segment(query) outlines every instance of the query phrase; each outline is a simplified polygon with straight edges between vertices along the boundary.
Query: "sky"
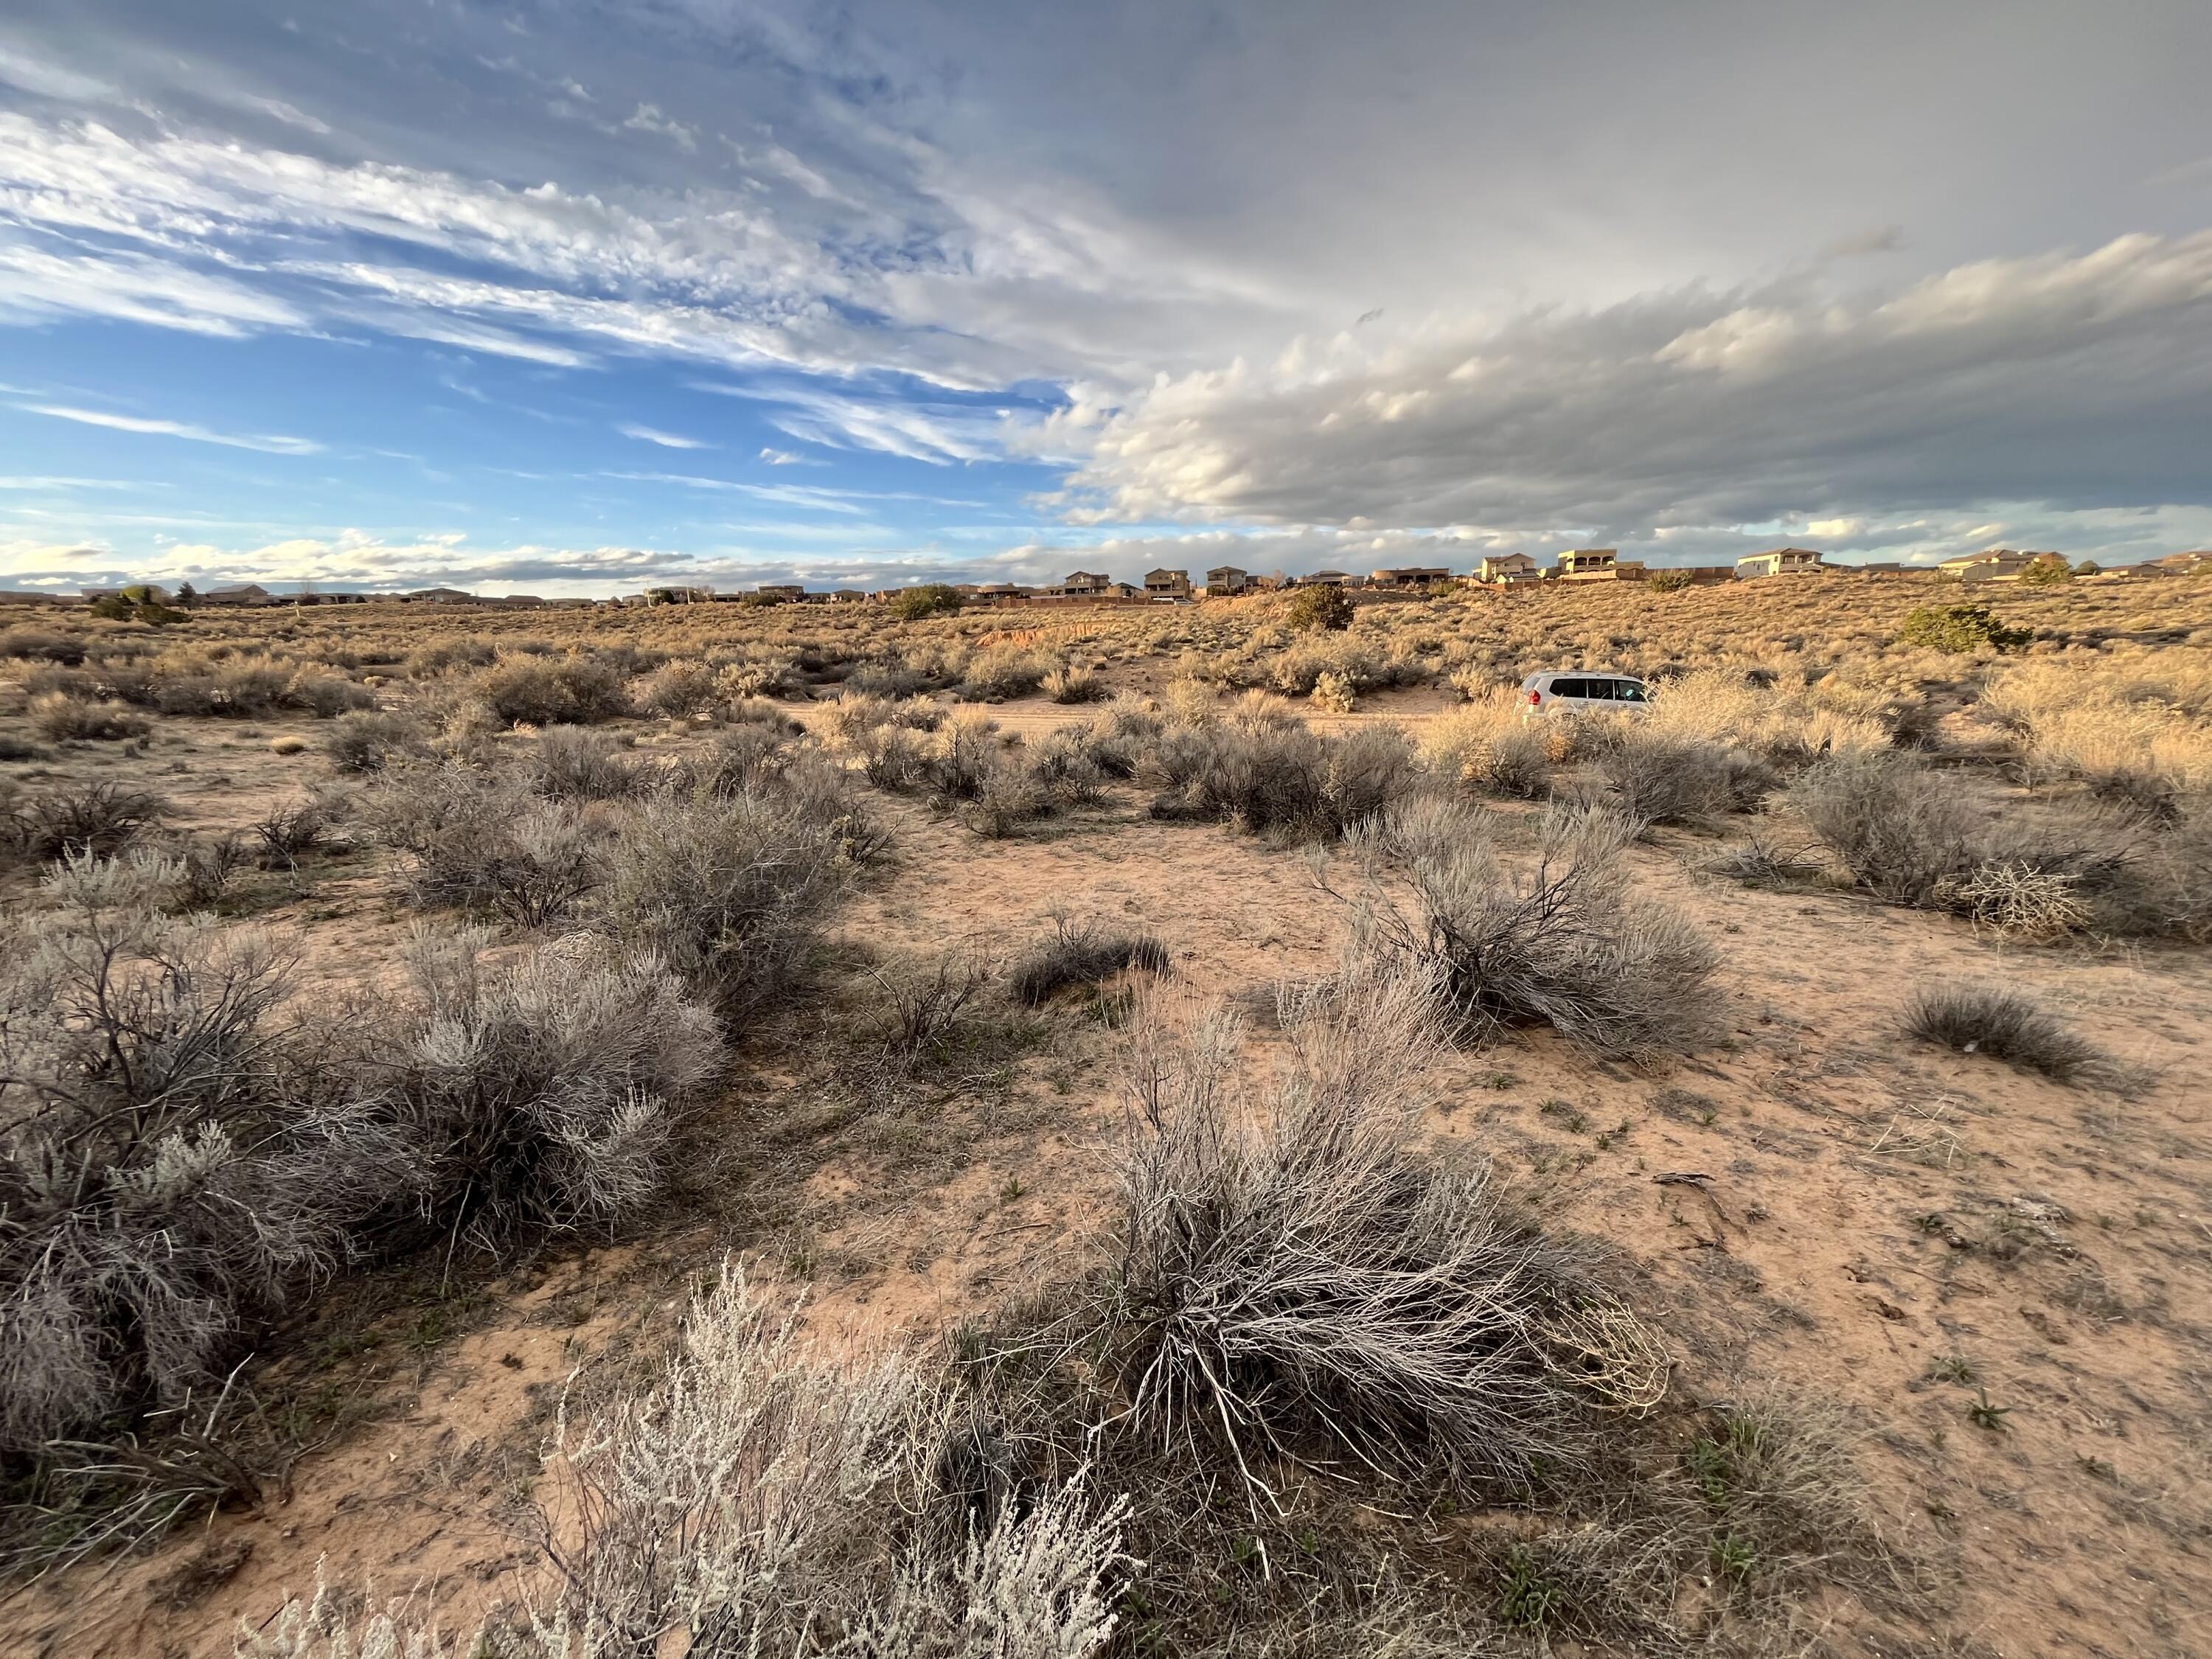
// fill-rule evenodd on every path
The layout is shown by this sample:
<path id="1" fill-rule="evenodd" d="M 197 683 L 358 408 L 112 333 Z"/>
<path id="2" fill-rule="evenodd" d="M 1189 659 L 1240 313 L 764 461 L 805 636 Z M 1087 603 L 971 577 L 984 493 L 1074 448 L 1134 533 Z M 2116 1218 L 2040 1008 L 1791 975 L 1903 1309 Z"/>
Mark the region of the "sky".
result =
<path id="1" fill-rule="evenodd" d="M 1154 3 L 348 0 L 14 0 L 0 15 L 0 586 L 64 589 L 122 580 L 603 595 L 659 585 L 1054 580 L 1073 569 L 1467 568 L 1489 552 L 1610 545 L 1655 564 L 1717 562 L 1787 541 L 1849 560 L 1927 562 L 2000 544 L 2121 562 L 2212 544 L 2212 15 L 2201 0 L 1788 5 L 1630 0 Z"/>

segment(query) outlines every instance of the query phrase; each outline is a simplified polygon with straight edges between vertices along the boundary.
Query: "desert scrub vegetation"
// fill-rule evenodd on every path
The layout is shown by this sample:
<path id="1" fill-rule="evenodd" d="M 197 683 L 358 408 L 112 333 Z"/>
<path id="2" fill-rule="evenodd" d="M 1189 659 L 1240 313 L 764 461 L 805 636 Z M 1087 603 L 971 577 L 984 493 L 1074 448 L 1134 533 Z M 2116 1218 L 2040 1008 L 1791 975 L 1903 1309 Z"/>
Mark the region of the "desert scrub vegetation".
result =
<path id="1" fill-rule="evenodd" d="M 1240 1030 L 1218 1006 L 1179 1024 L 1149 1004 L 1128 1029 L 1122 1070 L 1128 1107 L 1109 1214 L 1062 1277 L 928 1350 L 819 1351 L 764 1310 L 732 1264 L 699 1287 L 672 1357 L 644 1377 L 606 1365 L 571 1381 L 534 1492 L 536 1560 L 515 1606 L 444 1650 L 405 1605 L 366 1613 L 325 1584 L 247 1640 L 249 1654 L 332 1659 L 371 1639 L 402 1652 L 622 1655 L 742 1644 L 748 1654 L 1069 1659 L 1120 1650 L 1189 1654 L 1510 1651 L 1570 1638 L 1645 1651 L 1749 1650 L 1786 1628 L 1799 1601 L 1838 1584 L 1879 1586 L 1886 1559 L 1856 1504 L 1848 1443 L 1835 1422 L 1765 1394 L 1728 1409 L 1689 1411 L 1669 1400 L 1668 1353 L 1617 1289 L 1605 1254 L 1519 1213 L 1483 1164 L 1442 1159 L 1419 1149 L 1419 1088 L 1441 1039 L 1429 986 L 1358 971 L 1284 997 L 1279 1066 L 1255 1073 L 1242 1062 Z M 1511 1526 L 1457 1528 L 1467 1516 L 1512 1516 Z"/>
<path id="2" fill-rule="evenodd" d="M 1917 1038 L 1962 1053 L 1984 1054 L 2064 1083 L 2112 1070 L 2110 1057 L 2027 995 L 2002 987 L 1966 984 L 1931 986 L 1917 992 L 1906 1003 L 1902 1018 L 1905 1030 Z"/>
<path id="3" fill-rule="evenodd" d="M 1296 1445 L 1405 1470 L 1439 1462 L 1484 1480 L 1524 1480 L 1538 1462 L 1575 1459 L 1590 1425 L 1589 1402 L 1647 1410 L 1662 1395 L 1667 1363 L 1656 1339 L 1590 1274 L 1587 1260 L 1507 1214 L 1480 1168 L 1455 1170 L 1413 1154 L 1410 1090 L 1432 1060 L 1438 1028 L 1431 985 L 1403 969 L 1349 977 L 1326 989 L 1287 996 L 1279 1017 L 1291 1046 L 1281 1073 L 1250 1115 L 1235 1110 L 1236 1027 L 1218 1014 L 1181 1044 L 1155 1022 L 1138 1027 L 1128 1062 L 1134 1115 L 1121 1155 L 1121 1194 L 1103 1343 L 1135 1431 L 1170 1455 L 1201 1444 L 1225 1466 L 1249 1470 Z"/>
<path id="4" fill-rule="evenodd" d="M 107 856 L 122 852 L 144 838 L 172 813 L 171 803 L 160 794 L 102 781 L 79 787 L 50 790 L 11 802 L 0 823 L 0 835 L 10 848 L 23 857 L 40 862 L 88 854 Z"/>
<path id="5" fill-rule="evenodd" d="M 694 1297 L 680 1347 L 649 1388 L 564 1405 L 542 1484 L 559 1495 L 536 1510 L 547 1580 L 510 1623 L 447 1643 L 401 1606 L 362 1615 L 327 1585 L 286 1606 L 268 1632 L 249 1634 L 240 1652 L 262 1659 L 343 1659 L 357 1652 L 432 1656 L 491 1650 L 529 1659 L 600 1659 L 659 1651 L 748 1653 L 766 1659 L 915 1656 L 916 1659 L 1080 1659 L 1103 1652 L 1120 1621 L 1114 1598 L 1134 1565 L 1121 1547 L 1127 1501 L 1098 1497 L 1083 1475 L 975 1496 L 958 1479 L 975 1460 L 976 1436 L 938 1364 L 895 1352 L 854 1362 L 815 1351 L 765 1312 L 729 1267 Z"/>
<path id="6" fill-rule="evenodd" d="M 419 935 L 410 954 L 411 988 L 380 1001 L 302 994 L 295 946 L 285 937 L 168 911 L 184 874 L 174 862 L 143 852 L 122 860 L 79 856 L 48 874 L 39 906 L 10 916 L 0 1005 L 0 1558 L 30 1566 L 158 1528 L 252 1484 L 209 1409 L 258 1324 L 357 1264 L 428 1246 L 491 1248 L 520 1235 L 606 1226 L 637 1212 L 659 1189 L 672 1127 L 720 1070 L 720 1026 L 659 962 L 594 936 L 564 940 L 488 965 L 483 934 Z"/>
<path id="7" fill-rule="evenodd" d="M 1312 732 L 1273 700 L 1250 693 L 1223 718 L 1165 728 L 1139 763 L 1136 780 L 1152 794 L 1149 809 L 1154 818 L 1209 821 L 1283 843 L 1332 841 L 1379 815 L 1413 787 L 1419 768 L 1413 742 L 1396 726 L 1366 726 L 1334 737 Z"/>
<path id="8" fill-rule="evenodd" d="M 1889 903 L 1952 911 L 2004 933 L 2034 941 L 2084 933 L 2201 939 L 2212 925 L 2212 818 L 2201 805 L 2165 823 L 2149 823 L 2092 803 L 2048 799 L 2001 805 L 1972 779 L 1894 751 L 1854 751 L 1831 756 L 1802 775 L 1787 798 L 1862 889 Z"/>
<path id="9" fill-rule="evenodd" d="M 1468 1040 L 1485 1042 L 1510 1025 L 1547 1024 L 1574 1045 L 1601 1055 L 1646 1062 L 1696 1049 L 1711 1039 L 1719 1001 L 1711 978 L 1719 960 L 1711 944 L 1675 910 L 1636 896 L 1622 855 L 1641 830 L 1639 822 L 1604 804 L 1553 801 L 1535 821 L 1533 848 L 1514 849 L 1515 830 L 1497 811 L 1463 801 L 1419 796 L 1375 822 L 1353 839 L 1364 884 L 1342 896 L 1367 947 L 1431 984 Z"/>
<path id="10" fill-rule="evenodd" d="M 2005 625 L 1986 605 L 1948 604 L 1918 606 L 1905 616 L 1899 635 L 1905 642 L 1953 655 L 1982 652 L 1998 653 L 2020 650 L 2033 637 L 2028 630 Z"/>
<path id="11" fill-rule="evenodd" d="M 1419 744 L 1421 761 L 1429 772 L 1475 791 L 1523 799 L 1534 798 L 1547 790 L 1550 776 L 1550 756 L 1547 732 L 1522 714 L 1518 698 L 1502 693 L 1434 717 L 1423 730 Z"/>
<path id="12" fill-rule="evenodd" d="M 603 653 L 578 653 L 561 658 L 520 656 L 503 658 L 465 683 L 468 701 L 483 706 L 501 726 L 590 725 L 622 717 L 632 712 L 626 675 Z"/>
<path id="13" fill-rule="evenodd" d="M 1683 1413 L 1669 1401 L 1668 1352 L 1617 1289 L 1610 1259 L 1593 1244 L 1546 1231 L 1516 1207 L 1486 1166 L 1421 1149 L 1424 1077 L 1443 1038 L 1434 983 L 1369 960 L 1326 984 L 1283 993 L 1274 1066 L 1250 1061 L 1238 1024 L 1217 1005 L 1171 1018 L 1159 1001 L 1144 1003 L 1128 1029 L 1114 1204 L 1073 1274 L 953 1337 L 957 1375 L 992 1435 L 970 1483 L 981 1494 L 1077 1472 L 1128 1497 L 1127 1614 L 1139 1651 L 1482 1653 L 1574 1636 L 1642 1652 L 1755 1636 L 1817 1584 L 1880 1580 L 1881 1545 L 1857 1509 L 1844 1437 L 1770 1400 L 1729 1413 Z M 1511 1528 L 1450 1530 L 1445 1518 L 1504 1510 Z M 1725 1555 L 1735 1575 L 1712 1596 L 1684 1595 Z M 1729 1449 L 1697 1459 L 1705 1439 Z"/>
<path id="14" fill-rule="evenodd" d="M 1644 823 L 1714 828 L 1729 813 L 1754 811 L 1779 782 L 1772 769 L 1757 756 L 1723 744 L 1624 724 L 1607 734 L 1595 764 L 1598 774 L 1626 813 Z"/>
<path id="15" fill-rule="evenodd" d="M 2031 779 L 2075 780 L 2092 794 L 2159 818 L 2181 816 L 2192 798 L 2212 791 L 2212 658 L 2200 651 L 2172 648 L 2113 660 L 2052 658 L 2010 665 L 1982 686 L 1975 713 L 2016 738 Z"/>
<path id="16" fill-rule="evenodd" d="M 1166 974 L 1170 964 L 1166 946 L 1152 933 L 1117 932 L 1094 918 L 1076 924 L 1059 916 L 1053 935 L 1018 957 L 1007 972 L 1009 994 L 1027 1007 L 1041 1007 L 1061 992 L 1076 988 L 1093 988 L 1115 975 L 1133 969 L 1155 975 Z"/>

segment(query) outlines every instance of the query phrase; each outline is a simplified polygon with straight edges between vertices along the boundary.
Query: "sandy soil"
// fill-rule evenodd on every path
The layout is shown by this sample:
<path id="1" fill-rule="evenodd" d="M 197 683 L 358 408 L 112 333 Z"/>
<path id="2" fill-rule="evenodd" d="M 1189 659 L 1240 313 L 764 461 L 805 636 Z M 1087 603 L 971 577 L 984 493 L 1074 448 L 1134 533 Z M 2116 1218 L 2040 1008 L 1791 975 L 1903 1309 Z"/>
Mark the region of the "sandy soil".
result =
<path id="1" fill-rule="evenodd" d="M 1723 948 L 1729 1035 L 1701 1059 L 1651 1076 L 1588 1061 L 1540 1033 L 1453 1058 L 1436 1083 L 1436 1136 L 1481 1148 L 1544 1213 L 1626 1251 L 1695 1400 L 1771 1382 L 1849 1410 L 1877 1510 L 1926 1582 L 1933 1628 L 1999 1656 L 2212 1653 L 2212 1210 L 2211 977 L 2195 952 L 2008 948 L 1945 918 L 1883 908 L 1841 893 L 1751 891 L 1693 873 L 1716 843 L 1683 835 L 1634 852 L 1639 887 L 1686 909 Z M 1096 1215 L 1103 1180 L 1097 1145 L 1115 1120 L 1109 1031 L 1084 1030 L 1020 1061 L 991 1103 L 950 1100 L 938 1119 L 810 1140 L 807 1065 L 765 1055 L 728 1110 L 732 1141 L 769 1121 L 786 1124 L 773 1205 L 672 1219 L 635 1245 L 572 1251 L 487 1281 L 453 1333 L 408 1346 L 376 1324 L 368 1409 L 256 1511 L 227 1513 L 138 1555 L 19 1590 L 0 1606 L 0 1653 L 46 1656 L 224 1656 L 239 1620 L 258 1626 L 317 1576 L 424 1596 L 456 1624 L 504 1592 L 526 1547 L 512 1529 L 563 1379 L 604 1354 L 646 1364 L 669 1330 L 684 1279 L 738 1243 L 832 1341 L 934 1333 L 1030 1280 Z M 899 866 L 854 900 L 842 931 L 878 952 L 1010 947 L 1048 931 L 1055 911 L 1142 924 L 1170 944 L 1180 992 L 1264 1009 L 1273 983 L 1327 971 L 1344 925 L 1307 860 L 1206 827 L 1152 823 L 1127 804 L 994 843 L 898 802 Z M 2128 1086 L 2063 1087 L 1981 1058 L 1924 1048 L 1899 1034 L 1898 1008 L 1916 984 L 1953 978 L 2018 984 L 2069 1014 L 2131 1069 Z M 45 769 L 56 776 L 111 775 L 164 790 L 191 827 L 238 825 L 324 775 L 315 757 L 275 756 L 270 737 L 312 726 L 165 721 L 146 758 L 74 749 Z M 256 916 L 300 931 L 319 970 L 339 978 L 382 957 L 408 921 L 392 871 L 368 853 L 325 866 Z M 1031 701 L 989 710 L 1020 732 L 1084 713 Z M 1421 718 L 1434 703 L 1378 698 L 1358 718 Z M 1995 1431 L 1968 1417 L 1983 1399 L 2005 1410 Z M 1939 1380 L 1960 1358 L 1976 1381 Z"/>

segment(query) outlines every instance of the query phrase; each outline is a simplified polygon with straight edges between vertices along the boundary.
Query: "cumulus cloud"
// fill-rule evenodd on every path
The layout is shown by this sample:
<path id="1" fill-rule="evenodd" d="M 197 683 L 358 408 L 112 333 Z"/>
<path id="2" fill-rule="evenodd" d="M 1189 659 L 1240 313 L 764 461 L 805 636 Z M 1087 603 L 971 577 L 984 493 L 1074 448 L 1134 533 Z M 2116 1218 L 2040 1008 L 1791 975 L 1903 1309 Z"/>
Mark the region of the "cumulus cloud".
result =
<path id="1" fill-rule="evenodd" d="M 1478 525 L 1516 528 L 1577 524 L 1606 537 L 1998 501 L 2044 502 L 2077 509 L 2212 502 L 2201 453 L 2212 381 L 2212 232 L 2179 238 L 2129 235 L 2087 253 L 1976 262 L 1881 295 L 1839 296 L 1799 284 L 1728 295 L 1692 289 L 1581 313 L 1536 312 L 1479 332 L 1444 329 L 1376 349 L 1347 337 L 1301 346 L 1271 365 L 1248 363 L 1163 380 L 1117 407 L 1079 403 L 1046 424 L 1048 438 L 1090 449 L 1061 503 L 1078 521 L 1242 519 L 1276 524 Z"/>
<path id="2" fill-rule="evenodd" d="M 325 446 L 313 441 L 293 436 L 243 434 L 220 433 L 194 423 L 131 416 L 62 405 L 28 404 L 15 406 L 27 413 L 134 434 L 168 436 L 198 442 L 282 455 L 309 455 L 321 453 Z"/>

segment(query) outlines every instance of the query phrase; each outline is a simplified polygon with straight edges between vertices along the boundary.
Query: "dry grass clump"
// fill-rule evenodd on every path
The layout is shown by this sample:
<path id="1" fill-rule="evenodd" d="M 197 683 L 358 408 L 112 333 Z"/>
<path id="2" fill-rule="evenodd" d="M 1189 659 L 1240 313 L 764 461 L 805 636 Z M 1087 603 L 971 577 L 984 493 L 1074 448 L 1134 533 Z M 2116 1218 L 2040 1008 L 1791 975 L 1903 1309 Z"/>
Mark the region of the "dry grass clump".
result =
<path id="1" fill-rule="evenodd" d="M 1291 716 L 1278 723 L 1272 708 L 1257 718 L 1243 713 L 1228 720 L 1168 729 L 1139 766 L 1138 781 L 1154 791 L 1150 811 L 1158 818 L 1212 821 L 1283 842 L 1332 841 L 1385 811 L 1413 787 L 1419 773 L 1413 745 L 1400 727 L 1371 726 L 1332 738 L 1313 732 Z"/>
<path id="2" fill-rule="evenodd" d="M 1054 668 L 1044 676 L 1040 688 L 1056 704 L 1078 704 L 1098 702 L 1106 696 L 1104 684 L 1094 669 L 1079 665 L 1071 664 Z"/>
<path id="3" fill-rule="evenodd" d="M 927 1366 L 898 1353 L 844 1362 L 817 1353 L 767 1316 L 732 1267 L 694 1297 L 680 1348 L 649 1389 L 565 1406 L 545 1472 L 552 1493 L 538 1511 L 550 1582 L 532 1601 L 526 1627 L 505 1633 L 494 1650 L 526 1659 L 607 1659 L 661 1652 L 743 1654 L 769 1659 L 836 1655 L 927 1659 L 1083 1659 L 1103 1651 L 1118 1626 L 1114 1592 L 1133 1565 L 1121 1548 L 1127 1503 L 1095 1501 L 1083 1476 L 1042 1484 L 979 1513 L 947 1486 L 964 1436 L 949 1394 Z M 268 1635 L 251 1635 L 241 1651 L 259 1659 L 349 1659 L 356 1652 L 428 1656 L 457 1652 L 402 1607 L 361 1620 L 326 1589 L 287 1606 Z"/>
<path id="4" fill-rule="evenodd" d="M 1674 910 L 1634 896 L 1623 855 L 1639 831 L 1637 822 L 1608 807 L 1553 803 L 1540 817 L 1533 857 L 1509 857 L 1507 825 L 1492 811 L 1455 801 L 1415 799 L 1359 838 L 1374 885 L 1361 899 L 1357 922 L 1374 947 L 1431 976 L 1458 1018 L 1478 1039 L 1514 1024 L 1547 1024 L 1575 1045 L 1603 1055 L 1643 1061 L 1696 1049 L 1711 1037 L 1719 1002 L 1711 978 L 1719 961 L 1711 944 Z"/>
<path id="5" fill-rule="evenodd" d="M 1026 1006 L 1039 1008 L 1063 990 L 1076 987 L 1091 988 L 1120 973 L 1133 969 L 1158 975 L 1170 969 L 1166 946 L 1152 933 L 1115 932 L 1095 919 L 1071 926 L 1065 918 L 1056 918 L 1054 937 L 1037 945 L 1018 959 L 1007 973 L 1009 993 Z"/>
<path id="6" fill-rule="evenodd" d="M 25 689 L 35 697 L 59 695 L 94 702 L 119 702 L 170 716 L 253 719 L 283 711 L 306 712 L 325 719 L 374 704 L 368 689 L 291 656 L 257 649 L 250 653 L 223 647 L 185 643 L 162 651 L 86 653 L 82 666 L 46 666 L 25 678 Z"/>
<path id="7" fill-rule="evenodd" d="M 2168 647 L 2153 655 L 2113 662 L 2049 659 L 2010 666 L 1983 688 L 1977 710 L 2022 739 L 2030 769 L 2049 776 L 2078 780 L 2094 794 L 2164 817 L 2178 814 L 2185 797 L 2212 790 L 2212 658 L 2202 652 Z"/>
<path id="8" fill-rule="evenodd" d="M 1218 1013 L 1182 1044 L 1153 1020 L 1134 1027 L 1128 1073 L 1135 1112 L 1120 1157 L 1121 1194 L 1103 1342 L 1134 1428 L 1167 1451 L 1195 1447 L 1236 1467 L 1255 1487 L 1276 1457 L 1318 1451 L 1373 1470 L 1446 1466 L 1476 1479 L 1524 1480 L 1539 1463 L 1572 1462 L 1589 1443 L 1592 1403 L 1648 1409 L 1664 1393 L 1667 1361 L 1654 1338 L 1592 1277 L 1588 1260 L 1509 1214 L 1480 1169 L 1452 1170 L 1415 1155 L 1413 1087 L 1437 1044 L 1432 986 L 1417 976 L 1377 972 L 1286 1002 L 1282 1018 L 1291 1048 L 1283 1070 L 1250 1113 L 1233 1099 L 1237 1034 Z"/>
<path id="9" fill-rule="evenodd" d="M 1639 727 L 1653 737 L 1692 740 L 1747 752 L 1775 766 L 1796 768 L 1836 750 L 1883 748 L 1912 728 L 1917 708 L 1895 693 L 1836 674 L 1814 678 L 1801 671 L 1789 675 L 1706 667 L 1669 677 L 1658 684 Z"/>
<path id="10" fill-rule="evenodd" d="M 2109 1068 L 2109 1056 L 2024 994 L 2000 987 L 1983 985 L 1938 985 L 1922 989 L 1908 1001 L 1903 1017 L 1904 1028 L 1913 1036 L 1961 1052 L 1986 1054 L 2062 1082 L 2071 1082 L 2093 1071 Z"/>
<path id="11" fill-rule="evenodd" d="M 1036 692 L 1054 666 L 1029 652 L 1016 647 L 1000 646 L 979 650 L 967 659 L 957 690 L 962 698 L 972 702 L 1006 700 L 1025 696 Z"/>

